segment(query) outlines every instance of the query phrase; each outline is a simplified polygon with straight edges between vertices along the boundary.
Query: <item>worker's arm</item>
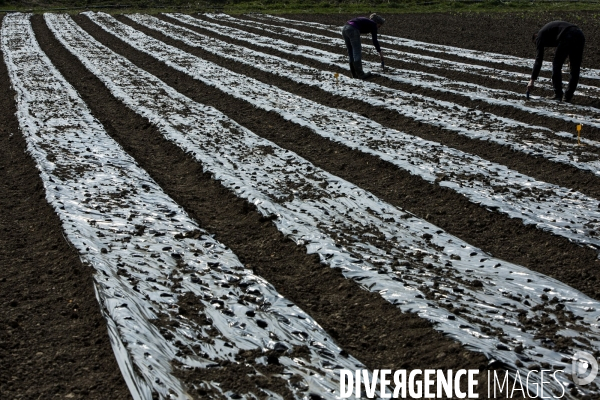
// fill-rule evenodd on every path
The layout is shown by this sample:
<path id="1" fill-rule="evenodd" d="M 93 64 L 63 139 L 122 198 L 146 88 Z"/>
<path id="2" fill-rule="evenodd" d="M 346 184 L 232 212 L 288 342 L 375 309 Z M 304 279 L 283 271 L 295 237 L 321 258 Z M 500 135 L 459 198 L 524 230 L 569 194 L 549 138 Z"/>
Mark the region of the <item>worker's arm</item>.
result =
<path id="1" fill-rule="evenodd" d="M 535 80 L 538 78 L 541 68 L 543 62 L 544 54 L 544 47 L 541 42 L 541 39 L 538 37 L 536 41 L 536 56 L 531 77 L 527 87 L 527 92 L 532 92 L 535 87 L 534 84 Z"/>
<path id="2" fill-rule="evenodd" d="M 542 65 L 544 57 L 544 47 L 542 41 L 539 36 L 536 41 L 536 56 L 532 72 L 530 83 L 528 86 L 531 86 L 533 89 L 533 82 L 538 78 Z"/>
<path id="3" fill-rule="evenodd" d="M 380 55 L 381 57 L 381 50 L 380 45 L 377 38 L 377 25 L 373 22 L 371 29 L 372 40 L 376 50 Z"/>

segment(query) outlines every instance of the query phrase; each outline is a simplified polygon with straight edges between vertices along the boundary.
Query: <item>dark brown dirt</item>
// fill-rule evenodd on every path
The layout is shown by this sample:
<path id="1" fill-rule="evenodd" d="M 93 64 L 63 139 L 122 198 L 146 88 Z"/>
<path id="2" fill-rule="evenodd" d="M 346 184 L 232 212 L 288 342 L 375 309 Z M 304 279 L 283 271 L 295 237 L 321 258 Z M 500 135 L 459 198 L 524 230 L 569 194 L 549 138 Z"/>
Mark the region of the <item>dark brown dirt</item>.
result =
<path id="1" fill-rule="evenodd" d="M 573 131 L 574 124 L 558 119 L 535 115 L 509 107 L 487 104 L 483 102 L 473 101 L 464 96 L 447 93 L 396 82 L 382 78 L 376 78 L 375 81 L 386 86 L 451 102 L 489 112 L 496 115 L 514 119 L 534 125 L 544 126 L 557 130 Z M 445 77 L 449 79 L 477 84 L 496 89 L 511 90 L 517 92 L 526 93 L 526 83 L 507 83 L 498 81 L 491 78 L 468 74 L 456 69 L 441 70 L 436 68 L 388 59 L 385 64 L 391 67 L 422 71 Z M 415 53 L 421 53 L 431 56 L 454 60 L 469 64 L 480 64 L 493 67 L 495 63 L 489 63 L 443 54 L 418 50 L 395 45 L 389 47 Z M 310 43 L 301 39 L 291 39 L 284 35 L 271 34 L 269 36 L 302 45 L 308 45 L 328 51 L 344 53 L 346 48 Z M 331 70 L 331 66 L 308 60 L 302 57 L 293 57 L 280 52 L 275 48 L 267 50 L 258 46 L 250 46 L 260 51 L 274 54 L 308 64 L 320 69 Z M 380 33 L 398 36 L 395 27 L 403 26 L 403 20 L 397 21 L 398 16 L 391 16 Z M 372 61 L 379 61 L 368 34 L 364 35 L 363 40 L 365 59 Z M 587 106 L 600 107 L 600 103 L 597 99 L 579 98 L 575 97 L 574 103 Z M 308 32 L 316 33 L 339 39 L 340 36 L 328 31 L 312 28 L 304 28 Z M 543 86 L 537 85 L 536 94 L 549 95 L 553 94 L 549 85 Z M 594 139 L 600 139 L 600 131 L 596 128 L 586 129 L 586 134 L 590 134 Z M 265 34 L 252 26 L 252 19 L 246 19 L 250 22 L 245 29 L 254 33 Z M 550 47 L 546 52 L 546 60 L 552 60 L 554 50 Z M 529 40 L 531 54 L 520 57 L 532 57 L 536 54 Z M 541 75 L 550 78 L 550 72 L 544 71 Z M 519 69 L 524 73 L 530 73 L 530 69 Z M 596 64 L 590 61 L 587 65 L 593 68 Z M 568 76 L 564 76 L 564 83 L 568 82 Z M 505 65 L 497 65 L 501 68 L 508 69 Z M 587 51 L 583 54 L 593 57 Z M 503 52 L 493 49 L 487 51 Z M 581 79 L 581 83 L 586 83 L 585 79 Z M 244 41 L 239 43 L 248 46 Z M 202 32 L 209 35 L 208 30 Z M 349 73 L 345 70 L 337 72 Z M 292 25 L 287 25 L 295 28 L 299 27 Z M 222 38 L 220 39 L 231 41 L 230 39 Z M 172 23 L 176 21 L 169 19 Z"/>
<path id="2" fill-rule="evenodd" d="M 583 173 L 578 169 L 564 165 L 553 163 L 540 157 L 534 157 L 513 151 L 504 146 L 471 139 L 400 116 L 395 112 L 376 107 L 368 107 L 364 103 L 330 95 L 315 88 L 303 86 L 289 80 L 280 78 L 273 82 L 271 75 L 229 61 L 225 61 L 206 53 L 181 44 L 136 25 L 136 27 L 151 35 L 199 56 L 209 59 L 237 72 L 244 73 L 255 78 L 278 86 L 285 90 L 310 98 L 332 107 L 343 108 L 364 115 L 386 126 L 416 135 L 428 140 L 436 141 L 498 163 L 540 180 L 572 188 L 594 197 L 600 198 L 600 188 L 597 184 L 598 178 L 589 173 Z M 471 101 L 463 97 L 431 91 L 391 82 L 381 77 L 376 77 L 372 81 L 391 87 L 415 93 L 425 94 L 442 100 L 455 102 L 525 122 L 559 130 L 572 130 L 574 125 L 515 111 L 516 110 L 503 107 L 494 107 Z M 324 68 L 323 64 L 300 57 L 292 57 L 275 49 L 266 50 L 257 46 L 250 46 L 262 51 L 298 61 L 319 68 Z M 206 30 L 185 26 L 201 33 L 224 40 L 248 46 L 245 42 L 233 40 L 212 34 Z M 300 44 L 313 46 L 316 44 L 296 39 L 295 41 L 286 36 L 284 40 Z M 448 71 L 447 76 L 452 79 L 459 79 L 456 71 Z M 502 87 L 497 82 L 487 82 L 486 87 Z M 328 46 L 315 46 L 331 51 L 336 49 Z M 473 82 L 473 76 L 469 75 L 467 82 Z M 395 61 L 389 61 L 389 66 L 396 66 Z M 163 17 L 163 19 L 176 23 L 173 19 Z M 278 34 L 269 36 L 281 38 Z M 344 69 L 337 72 L 348 73 Z M 121 19 L 129 24 L 128 19 Z M 331 69 L 329 65 L 324 69 Z M 252 27 L 247 30 L 253 31 Z M 586 130 L 586 135 L 590 133 Z"/>
<path id="3" fill-rule="evenodd" d="M 592 250 L 574 245 L 567 240 L 541 232 L 535 228 L 523 226 L 520 222 L 488 211 L 471 203 L 453 191 L 429 184 L 379 159 L 331 142 L 307 130 L 285 121 L 273 113 L 266 113 L 230 97 L 225 101 L 219 99 L 220 91 L 199 100 L 214 106 L 260 135 L 301 155 L 316 165 L 373 193 L 385 200 L 420 216 L 496 256 L 531 268 L 552 276 L 584 291 L 593 297 L 597 296 L 592 284 L 581 277 L 580 265 L 586 265 L 585 273 L 600 278 L 600 273 L 595 266 L 600 263 Z M 592 175 L 576 169 L 554 164 L 540 158 L 528 157 L 500 146 L 494 146 L 482 141 L 465 139 L 421 123 L 417 134 L 432 140 L 446 139 L 448 145 L 468 151 L 488 158 L 499 157 L 498 163 L 509 164 L 524 174 L 537 173 L 549 181 L 569 187 L 577 186 L 600 198 L 600 180 Z M 294 83 L 228 60 L 223 60 L 204 51 L 186 46 L 135 24 L 126 18 L 119 18 L 144 32 L 229 69 L 277 86 L 332 107 L 343 108 L 365 115 L 385 125 L 401 129 L 403 125 L 413 123 L 397 116 L 364 104 L 336 97 L 319 90 Z M 182 89 L 200 85 L 203 93 L 211 93 L 214 89 L 202 85 L 196 81 L 159 63 L 153 72 L 171 85 L 181 85 Z M 138 53 L 137 65 L 147 69 L 157 61 Z M 100 36 L 103 32 L 81 17 L 80 23 Z M 135 50 L 129 49 L 128 56 L 131 60 Z M 375 170 L 379 179 L 372 179 Z M 253 122 L 247 116 L 259 119 Z"/>
<path id="4" fill-rule="evenodd" d="M 282 236 L 273 225 L 201 170 L 202 166 L 162 136 L 143 119 L 114 99 L 105 87 L 53 38 L 40 16 L 33 17 L 33 26 L 41 46 L 65 78 L 73 85 L 108 131 L 201 226 L 236 253 L 242 262 L 274 285 L 278 291 L 311 314 L 341 347 L 372 368 L 437 368 L 486 368 L 487 360 L 437 333 L 428 322 L 399 310 L 373 293 L 366 292 Z M 92 288 L 92 270 L 82 264 L 61 234 L 60 222 L 46 202 L 42 184 L 32 160 L 25 154 L 25 143 L 14 117 L 15 106 L 4 63 L 0 63 L 0 89 L 11 95 L 0 97 L 0 208 L 0 300 L 0 392 L 2 398 L 63 398 L 72 393 L 72 398 L 128 399 L 128 392 L 116 364 Z M 97 39 L 194 100 L 214 106 L 254 132 L 305 157 L 318 166 L 436 224 L 493 255 L 550 275 L 600 300 L 600 291 L 594 286 L 600 275 L 595 252 L 473 205 L 455 193 L 427 183 L 373 157 L 339 146 L 281 119 L 276 114 L 264 112 L 198 82 L 142 54 L 94 26 L 85 16 L 76 16 L 76 21 Z M 419 126 L 375 108 L 331 96 L 173 42 L 154 33 L 163 40 L 229 68 L 328 105 L 364 113 L 383 124 L 404 130 L 413 127 L 427 137 L 510 166 L 524 173 L 582 191 L 600 199 L 599 180 L 589 174 L 477 141 L 454 137 L 435 128 Z M 409 16 L 387 16 L 386 33 L 422 40 L 523 56 L 533 54 L 513 38 L 527 33 L 526 38 L 547 20 L 568 18 L 543 15 L 520 19 L 509 15 L 497 16 L 413 15 Z M 349 16 L 304 16 L 312 20 L 341 25 Z M 236 378 L 226 380 L 228 386 L 243 389 L 262 382 Z M 600 37 L 598 29 L 581 23 L 590 44 Z M 203 379 L 201 372 L 180 372 L 187 379 Z M 210 372 L 218 376 L 229 374 L 225 365 Z M 600 61 L 599 54 L 588 54 L 584 63 Z M 581 18 L 592 18 L 590 13 L 580 13 Z M 482 384 L 480 398 L 485 398 Z M 586 49 L 593 53 L 594 44 Z"/>
<path id="5" fill-rule="evenodd" d="M 600 63 L 600 43 L 594 39 L 600 36 L 600 14 L 596 11 L 582 11 L 578 12 L 535 12 L 503 13 L 401 14 L 381 15 L 387 19 L 381 33 L 416 40 L 438 44 L 523 57 L 535 57 L 535 50 L 530 37 L 547 23 L 556 20 L 563 20 L 578 25 L 583 31 L 586 37 L 586 45 L 582 67 L 596 68 Z M 341 13 L 332 15 L 282 15 L 283 17 L 341 26 L 348 20 L 358 15 Z M 548 61 L 552 58 L 553 51 L 549 49 L 546 54 Z M 286 26 L 286 24 L 274 23 L 274 25 Z M 314 30 L 323 35 L 324 31 Z"/>
<path id="6" fill-rule="evenodd" d="M 340 273 L 320 264 L 317 256 L 308 256 L 304 250 L 282 236 L 274 226 L 202 171 L 202 167 L 175 145 L 167 141 L 152 128 L 144 128 L 146 121 L 125 108 L 111 96 L 106 88 L 57 43 L 52 40 L 40 17 L 34 17 L 34 28 L 44 49 L 61 72 L 78 90 L 107 129 L 156 181 L 204 227 L 234 251 L 243 263 L 268 280 L 285 296 L 310 313 L 338 342 L 345 349 L 374 369 L 381 364 L 399 369 L 401 365 L 429 365 L 445 369 L 467 364 L 475 368 L 485 368 L 486 362 L 484 357 L 463 350 L 433 330 L 430 324 L 412 314 L 404 314 L 377 295 L 360 289 L 355 283 L 348 282 Z M 190 97 L 209 104 L 216 101 L 237 113 L 238 123 L 242 116 L 245 125 L 255 131 L 263 125 L 274 126 L 275 122 L 265 121 L 264 116 L 252 107 L 222 96 L 212 88 L 200 86 L 192 80 L 138 53 L 103 32 L 82 16 L 75 19 L 100 40 L 158 76 Z M 230 386 L 238 390 L 246 387 L 241 377 Z M 437 339 L 431 343 L 418 341 L 425 335 L 431 335 Z M 377 342 L 379 349 L 375 351 L 369 342 Z M 182 376 L 194 376 L 191 372 L 181 371 Z M 443 353 L 453 357 L 437 357 Z M 361 320 L 359 329 L 354 323 Z"/>
<path id="7" fill-rule="evenodd" d="M 60 221 L 46 201 L 44 188 L 33 160 L 26 153 L 26 145 L 15 117 L 14 93 L 9 85 L 6 66 L 3 61 L 0 65 L 0 143 L 0 281 L 0 399 L 49 399 L 54 398 L 103 399 L 126 399 L 130 396 L 117 364 L 108 338 L 106 324 L 100 312 L 93 288 L 92 269 L 82 264 L 77 253 L 64 239 Z"/>

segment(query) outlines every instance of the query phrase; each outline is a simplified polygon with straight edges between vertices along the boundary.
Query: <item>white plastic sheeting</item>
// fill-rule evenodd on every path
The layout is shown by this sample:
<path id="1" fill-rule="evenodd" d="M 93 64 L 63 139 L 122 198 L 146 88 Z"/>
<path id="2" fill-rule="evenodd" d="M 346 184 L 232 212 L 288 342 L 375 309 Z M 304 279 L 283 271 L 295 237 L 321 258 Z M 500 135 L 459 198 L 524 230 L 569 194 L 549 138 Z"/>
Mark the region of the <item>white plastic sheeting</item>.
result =
<path id="1" fill-rule="evenodd" d="M 500 65 L 490 66 L 475 64 L 471 64 L 422 54 L 403 51 L 393 48 L 382 47 L 386 59 L 392 59 L 444 70 L 449 69 L 455 69 L 475 75 L 479 75 L 499 81 L 512 83 L 519 82 L 525 85 L 531 77 L 531 72 L 523 73 L 505 70 Z M 288 26 L 284 27 L 271 25 L 267 23 L 261 23 L 254 19 L 248 20 L 235 18 L 225 14 L 201 14 L 205 16 L 209 15 L 219 18 L 226 18 L 241 24 L 247 24 L 248 22 L 253 26 L 259 29 L 263 29 L 281 35 L 292 35 L 293 37 L 322 44 L 331 45 L 332 42 L 331 37 L 307 32 L 292 28 Z M 577 92 L 578 96 L 582 95 L 600 98 L 600 88 L 579 83 Z M 551 79 L 541 76 L 537 78 L 539 83 L 551 85 Z M 340 27 L 329 30 L 329 33 L 335 37 L 340 37 Z M 335 47 L 344 46 L 342 41 L 338 39 Z M 531 95 L 532 100 L 538 97 Z M 533 61 L 529 61 L 532 67 Z"/>
<path id="2" fill-rule="evenodd" d="M 76 56 L 126 105 L 150 121 L 167 137 L 192 155 L 227 188 L 256 205 L 262 214 L 274 216 L 273 221 L 281 232 L 320 257 L 328 266 L 341 268 L 345 276 L 360 282 L 366 289 L 377 292 L 404 311 L 414 311 L 436 323 L 435 328 L 517 370 L 517 362 L 550 362 L 558 367 L 569 367 L 563 360 L 578 349 L 590 351 L 600 345 L 598 302 L 555 280 L 492 257 L 430 224 L 381 201 L 371 194 L 317 168 L 298 156 L 267 141 L 222 116 L 215 115 L 103 46 L 88 35 L 67 16 L 45 14 L 46 21 L 64 46 Z M 540 325 L 526 325 L 541 318 L 551 318 L 557 328 L 552 337 L 535 337 Z M 573 335 L 586 340 L 576 341 L 563 353 L 553 348 L 557 335 Z M 124 28 L 118 36 L 130 44 L 148 41 L 143 35 Z M 203 75 L 219 75 L 224 72 L 207 63 Z M 450 309 L 461 310 L 457 316 Z M 512 351 L 521 346 L 523 351 Z"/>
<path id="3" fill-rule="evenodd" d="M 473 109 L 453 103 L 385 87 L 372 82 L 362 81 L 342 76 L 335 79 L 331 72 L 321 70 L 208 37 L 171 24 L 166 30 L 166 23 L 157 22 L 152 16 L 129 15 L 140 23 L 161 26 L 161 31 L 190 45 L 201 47 L 205 50 L 279 75 L 300 83 L 317 87 L 332 94 L 365 102 L 372 106 L 384 107 L 403 116 L 451 131 L 471 138 L 489 141 L 508 146 L 518 151 L 546 158 L 600 174 L 599 148 L 600 142 L 583 139 L 589 146 L 584 148 L 578 145 L 576 136 L 566 132 L 556 132 L 544 127 L 536 126 Z M 185 23 L 202 25 L 206 24 L 193 17 L 178 14 L 173 16 Z"/>
<path id="4" fill-rule="evenodd" d="M 161 398 L 191 399 L 190 391 L 196 386 L 228 396 L 235 394 L 220 387 L 219 382 L 181 382 L 175 375 L 172 365 L 177 362 L 182 369 L 217 367 L 222 361 L 241 362 L 254 367 L 258 376 L 266 360 L 265 353 L 272 350 L 279 353 L 284 372 L 280 377 L 296 398 L 307 398 L 312 394 L 328 398 L 339 388 L 339 368 L 365 368 L 356 358 L 339 356 L 341 350 L 313 319 L 276 292 L 270 284 L 244 267 L 233 253 L 200 228 L 106 133 L 76 92 L 52 65 L 35 40 L 27 14 L 7 14 L 2 25 L 2 48 L 12 84 L 17 93 L 17 116 L 31 155 L 37 163 L 45 187 L 47 199 L 61 219 L 67 239 L 75 246 L 83 262 L 95 268 L 95 288 L 104 314 L 108 321 L 111 342 L 127 384 L 135 399 L 151 399 L 154 392 Z M 205 132 L 223 129 L 219 124 L 225 121 L 217 112 L 204 109 L 206 119 L 215 121 Z M 190 306 L 179 301 L 186 296 L 196 309 L 201 309 L 204 320 L 198 323 L 199 315 L 181 310 Z M 300 347 L 309 349 L 309 359 L 294 356 L 292 350 Z M 259 350 L 255 357 L 237 359 L 240 350 Z M 266 394 L 258 389 L 253 393 L 235 393 L 245 398 L 258 398 Z M 299 378 L 294 385 L 290 380 L 291 376 Z"/>
<path id="5" fill-rule="evenodd" d="M 381 72 L 377 63 L 363 61 L 365 66 L 392 80 L 411 85 L 437 91 L 468 97 L 472 100 L 479 100 L 492 105 L 510 107 L 533 114 L 559 119 L 574 123 L 581 123 L 587 126 L 600 128 L 600 120 L 598 116 L 600 109 L 592 107 L 552 101 L 534 101 L 538 96 L 531 96 L 531 100 L 526 100 L 524 94 L 501 89 L 494 89 L 480 85 L 461 81 L 457 81 L 433 74 L 411 70 L 386 67 L 385 72 Z M 207 30 L 266 48 L 275 48 L 280 51 L 293 55 L 316 60 L 326 64 L 347 68 L 348 57 L 309 46 L 298 45 L 226 26 L 215 24 L 180 14 L 166 14 L 186 21 Z M 244 27 L 249 26 L 247 21 L 231 17 L 225 14 L 204 14 L 206 18 L 237 24 Z M 279 32 L 266 24 L 252 23 L 251 27 L 263 30 L 268 33 L 276 33 L 293 38 L 298 38 L 298 32 Z M 333 46 L 339 46 L 342 41 L 321 36 L 311 35 L 319 38 L 318 42 Z M 446 62 L 446 68 L 457 71 L 464 71 L 462 63 Z M 385 49 L 386 59 L 395 53 L 393 50 Z M 413 54 L 412 57 L 417 58 L 423 56 Z M 402 57 L 403 62 L 408 57 Z"/>
<path id="6" fill-rule="evenodd" d="M 521 83 L 525 86 L 531 76 L 531 72 L 525 73 L 504 70 L 502 66 L 490 66 L 468 63 L 415 53 L 382 46 L 386 59 L 392 59 L 401 61 L 407 63 L 417 64 L 442 70 L 453 69 L 475 75 L 484 76 L 498 81 L 514 83 Z M 282 35 L 291 35 L 294 37 L 322 44 L 330 45 L 332 42 L 330 37 L 303 31 L 289 27 L 290 26 L 283 27 L 265 23 L 261 23 L 254 19 L 250 20 L 234 18 L 225 14 L 210 14 L 219 18 L 226 18 L 233 22 L 247 25 L 249 24 L 256 28 Z M 578 96 L 584 95 L 598 98 L 600 95 L 600 88 L 579 83 L 577 92 Z M 344 46 L 340 39 L 340 27 L 329 30 L 330 34 L 338 38 L 336 46 Z M 538 83 L 551 85 L 551 79 L 543 77 L 538 77 Z M 529 67 L 526 69 L 531 69 L 533 61 L 529 59 Z M 381 39 L 381 34 L 377 36 Z M 532 95 L 532 100 L 536 97 Z"/>
<path id="7" fill-rule="evenodd" d="M 378 38 L 381 42 L 428 51 L 435 53 L 446 54 L 465 58 L 479 62 L 483 61 L 496 63 L 531 69 L 533 65 L 533 60 L 519 57 L 496 53 L 473 50 L 450 46 L 429 43 L 386 35 L 378 35 Z M 294 20 L 266 14 L 252 14 L 253 17 L 269 21 L 276 21 L 290 24 L 298 26 L 309 26 L 320 29 L 323 29 L 332 33 L 338 34 L 340 27 L 317 23 Z M 600 79 L 600 69 L 582 68 L 581 73 L 581 77 L 592 79 Z M 544 61 L 543 67 L 548 70 L 552 69 L 552 62 Z"/>
<path id="8" fill-rule="evenodd" d="M 231 95 L 249 102 L 264 110 L 272 110 L 293 122 L 309 128 L 318 134 L 365 152 L 371 153 L 429 181 L 448 187 L 464 195 L 474 202 L 523 220 L 527 224 L 534 224 L 539 228 L 567 237 L 571 240 L 600 249 L 600 237 L 596 237 L 596 230 L 600 228 L 600 213 L 597 200 L 565 188 L 538 181 L 502 166 L 456 150 L 384 127 L 360 115 L 324 106 L 274 87 L 240 75 L 198 58 L 147 36 L 105 14 L 87 13 L 89 17 L 108 31 L 122 38 L 135 47 L 161 60 L 173 67 Z M 237 60 L 246 60 L 241 56 L 235 56 L 230 53 L 231 48 L 212 38 L 202 37 L 193 32 L 146 15 L 134 14 L 129 17 L 149 27 L 158 29 L 172 37 Z M 273 71 L 290 70 L 273 62 L 265 64 L 261 67 Z M 351 96 L 359 96 L 354 91 Z M 314 69 L 313 74 L 321 72 Z"/>

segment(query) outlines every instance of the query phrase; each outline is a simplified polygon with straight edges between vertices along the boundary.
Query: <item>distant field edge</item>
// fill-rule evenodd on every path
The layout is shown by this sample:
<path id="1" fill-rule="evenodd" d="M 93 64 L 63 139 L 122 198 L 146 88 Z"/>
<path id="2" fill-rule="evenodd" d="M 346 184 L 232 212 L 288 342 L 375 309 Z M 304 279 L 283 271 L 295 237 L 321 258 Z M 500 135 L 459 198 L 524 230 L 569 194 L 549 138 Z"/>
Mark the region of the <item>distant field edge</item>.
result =
<path id="1" fill-rule="evenodd" d="M 45 1 L 14 1 L 0 0 L 0 12 L 80 12 L 86 10 L 99 10 L 122 13 L 141 11 L 145 13 L 176 12 L 223 12 L 231 14 L 249 13 L 253 12 L 275 14 L 292 14 L 315 13 L 323 14 L 346 13 L 363 13 L 376 12 L 389 14 L 394 13 L 480 12 L 534 12 L 557 11 L 593 11 L 600 10 L 600 0 L 433 0 L 429 1 L 417 0 L 362 0 L 340 1 L 314 0 L 216 0 L 212 1 L 164 0 L 131 0 L 122 2 L 83 0 Z"/>

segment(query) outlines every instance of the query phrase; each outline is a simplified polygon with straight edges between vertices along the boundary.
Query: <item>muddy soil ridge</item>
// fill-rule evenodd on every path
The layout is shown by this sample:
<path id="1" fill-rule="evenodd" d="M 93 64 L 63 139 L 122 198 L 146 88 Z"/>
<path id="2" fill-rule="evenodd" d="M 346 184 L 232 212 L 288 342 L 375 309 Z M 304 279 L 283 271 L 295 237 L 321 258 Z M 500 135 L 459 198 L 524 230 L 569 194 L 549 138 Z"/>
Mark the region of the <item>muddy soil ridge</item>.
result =
<path id="1" fill-rule="evenodd" d="M 432 325 L 413 314 L 406 314 L 374 294 L 361 289 L 281 235 L 270 222 L 201 170 L 202 166 L 162 136 L 142 118 L 125 107 L 54 38 L 40 15 L 31 20 L 40 45 L 67 80 L 73 85 L 108 132 L 196 221 L 237 254 L 244 264 L 269 281 L 284 295 L 310 314 L 345 349 L 371 368 L 472 368 L 487 369 L 488 359 L 464 348 L 433 329 Z M 39 173 L 29 156 L 15 116 L 14 95 L 1 97 L 0 145 L 5 156 L 0 161 L 0 202 L 4 211 L 0 216 L 0 298 L 0 392 L 9 398 L 75 398 L 88 399 L 129 398 L 128 390 L 119 372 L 94 293 L 91 268 L 81 263 L 77 253 L 64 238 L 59 220 L 47 203 Z M 446 190 L 437 188 L 382 161 L 325 140 L 270 113 L 258 110 L 158 63 L 96 27 L 86 16 L 75 16 L 77 23 L 100 41 L 198 102 L 213 105 L 256 133 L 307 158 L 316 165 L 347 180 L 493 254 L 561 280 L 593 298 L 600 299 L 596 283 L 599 276 L 596 252 L 479 207 Z M 587 37 L 584 65 L 600 65 L 597 44 L 600 37 L 593 12 L 559 14 L 435 15 L 388 15 L 384 34 L 441 44 L 526 57 L 534 55 L 527 37 L 547 21 L 561 19 L 579 23 Z M 227 67 L 325 104 L 371 115 L 381 123 L 394 127 L 413 123 L 351 101 L 346 101 L 202 52 L 153 34 L 162 40 Z M 548 177 L 561 184 L 597 196 L 600 190 L 597 178 L 586 172 L 567 167 L 561 168 L 546 161 L 506 150 L 495 158 L 536 177 Z M 351 15 L 292 15 L 288 18 L 342 25 Z M 486 144 L 472 146 L 471 140 L 446 138 L 447 142 L 468 148 L 485 158 L 498 150 Z M 253 385 L 269 387 L 269 382 L 242 378 L 226 383 L 238 391 L 252 390 Z M 6 66 L 0 62 L 0 85 L 11 94 Z M 206 379 L 202 371 L 180 372 L 189 382 Z M 209 379 L 220 379 L 228 374 L 226 366 L 212 371 Z M 446 135 L 437 129 L 421 127 L 433 139 Z M 117 19 L 150 33 L 122 16 Z"/>

